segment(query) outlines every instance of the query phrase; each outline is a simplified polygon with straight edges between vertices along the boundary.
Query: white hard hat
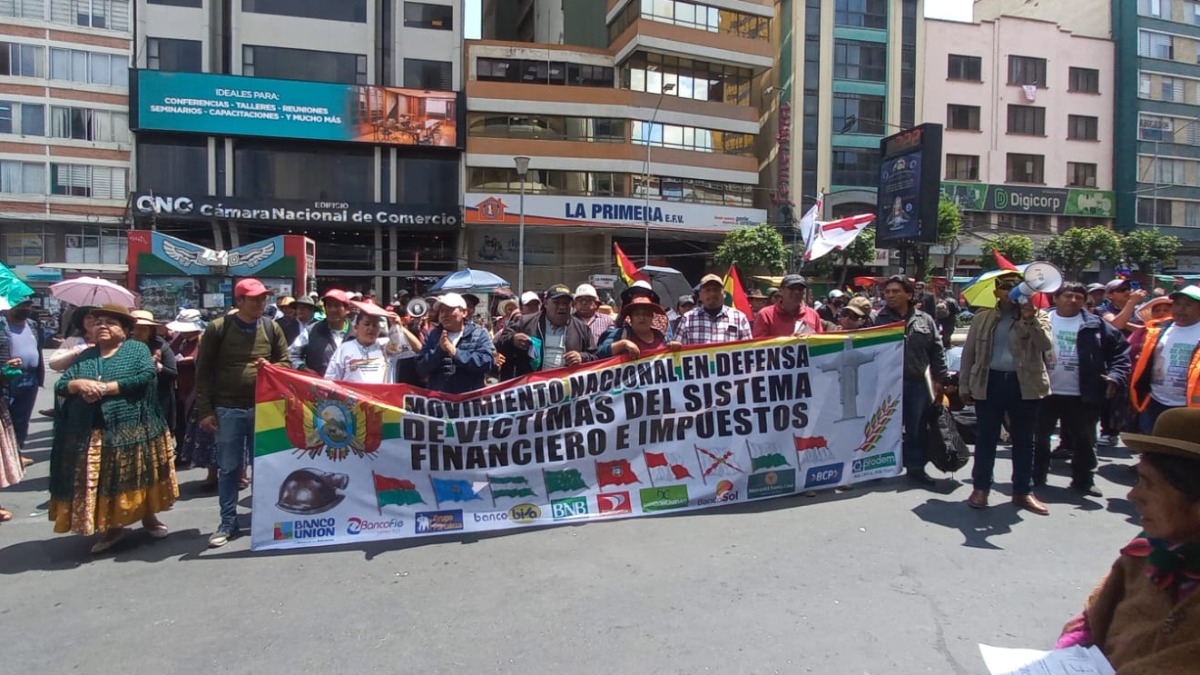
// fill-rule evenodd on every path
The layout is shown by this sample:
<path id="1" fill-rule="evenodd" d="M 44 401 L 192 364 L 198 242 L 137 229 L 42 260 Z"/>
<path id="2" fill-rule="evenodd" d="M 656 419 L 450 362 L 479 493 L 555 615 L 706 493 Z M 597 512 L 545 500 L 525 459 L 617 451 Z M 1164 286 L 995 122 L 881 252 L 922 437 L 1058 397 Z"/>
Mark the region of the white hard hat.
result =
<path id="1" fill-rule="evenodd" d="M 591 284 L 583 283 L 578 286 L 575 290 L 574 295 L 575 298 L 586 297 L 592 298 L 598 300 L 599 298 L 597 291 Z"/>

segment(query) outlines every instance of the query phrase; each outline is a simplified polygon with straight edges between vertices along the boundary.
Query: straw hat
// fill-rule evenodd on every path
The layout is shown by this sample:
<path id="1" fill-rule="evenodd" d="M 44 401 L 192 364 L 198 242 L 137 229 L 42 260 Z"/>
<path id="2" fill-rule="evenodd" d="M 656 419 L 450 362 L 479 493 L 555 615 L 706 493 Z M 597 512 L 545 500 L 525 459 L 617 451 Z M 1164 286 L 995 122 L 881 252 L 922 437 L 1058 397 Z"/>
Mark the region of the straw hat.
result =
<path id="1" fill-rule="evenodd" d="M 1173 455 L 1200 461 L 1200 408 L 1169 408 L 1157 418 L 1151 435 L 1135 434 L 1122 434 L 1125 444 L 1134 453 L 1148 453 Z"/>
<path id="2" fill-rule="evenodd" d="M 146 326 L 153 327 L 158 334 L 166 334 L 166 327 L 161 323 L 155 320 L 152 312 L 147 310 L 139 309 L 129 313 L 136 321 L 136 326 Z"/>
<path id="3" fill-rule="evenodd" d="M 104 316 L 114 318 L 121 322 L 127 332 L 132 331 L 138 320 L 132 315 L 127 307 L 117 304 L 110 303 L 92 309 L 89 314 L 94 317 Z"/>
<path id="4" fill-rule="evenodd" d="M 1152 320 L 1152 311 L 1154 306 L 1163 304 L 1170 306 L 1172 301 L 1169 297 L 1161 296 L 1152 299 L 1142 304 L 1136 311 L 1136 316 L 1141 323 L 1145 324 Z"/>

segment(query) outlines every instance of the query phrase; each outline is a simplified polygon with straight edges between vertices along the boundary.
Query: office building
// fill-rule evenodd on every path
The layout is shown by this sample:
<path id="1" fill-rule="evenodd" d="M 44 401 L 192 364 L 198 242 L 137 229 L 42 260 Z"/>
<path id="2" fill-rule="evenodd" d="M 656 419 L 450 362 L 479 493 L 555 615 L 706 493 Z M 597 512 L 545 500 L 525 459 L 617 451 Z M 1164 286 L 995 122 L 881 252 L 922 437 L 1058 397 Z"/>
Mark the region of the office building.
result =
<path id="1" fill-rule="evenodd" d="M 1113 43 L 1108 39 L 1076 35 L 1052 22 L 1005 16 L 973 23 L 933 20 L 925 21 L 923 110 L 925 121 L 944 124 L 942 194 L 955 200 L 963 211 L 964 223 L 956 260 L 934 262 L 970 275 L 976 265 L 981 243 L 1000 234 L 1021 233 L 1040 241 L 1073 227 L 1112 226 L 1119 201 L 1113 191 L 1114 108 L 1115 100 Z"/>
<path id="2" fill-rule="evenodd" d="M 461 3 L 456 0 L 388 2 L 360 0 L 137 0 L 135 92 L 130 109 L 136 144 L 133 216 L 138 227 L 162 229 L 219 251 L 284 234 L 303 234 L 315 240 L 317 280 L 321 287 L 374 288 L 388 294 L 440 276 L 457 267 L 461 215 L 460 160 Z"/>
<path id="3" fill-rule="evenodd" d="M 488 265 L 511 280 L 517 278 L 521 192 L 524 186 L 526 288 L 540 288 L 557 281 L 582 282 L 591 271 L 611 269 L 612 242 L 617 241 L 632 259 L 674 266 L 697 279 L 715 247 L 732 227 L 766 222 L 765 193 L 758 189 L 763 89 L 772 69 L 773 8 L 770 0 L 705 3 L 609 1 L 606 17 L 608 45 L 604 48 L 484 40 L 466 43 L 468 129 L 465 202 L 470 264 Z M 528 173 L 519 177 L 513 158 L 529 157 Z"/>
<path id="4" fill-rule="evenodd" d="M 64 266 L 94 274 L 119 275 L 125 259 L 125 237 L 131 144 L 128 123 L 128 72 L 132 15 L 129 0 L 1 0 L 0 5 L 0 258 L 38 288 L 59 279 Z"/>

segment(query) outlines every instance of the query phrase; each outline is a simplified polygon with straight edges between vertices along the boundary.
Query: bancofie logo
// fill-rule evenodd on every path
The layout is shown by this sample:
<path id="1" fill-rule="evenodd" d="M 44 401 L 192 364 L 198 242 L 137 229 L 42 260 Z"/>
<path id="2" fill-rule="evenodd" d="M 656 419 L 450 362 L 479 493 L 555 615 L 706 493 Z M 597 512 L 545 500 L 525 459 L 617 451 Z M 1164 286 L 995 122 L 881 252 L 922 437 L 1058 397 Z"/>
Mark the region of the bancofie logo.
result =
<path id="1" fill-rule="evenodd" d="M 346 532 L 350 535 L 357 535 L 364 532 L 387 532 L 401 529 L 404 524 L 402 520 L 393 518 L 389 520 L 370 521 L 357 517 L 350 517 L 348 521 Z"/>

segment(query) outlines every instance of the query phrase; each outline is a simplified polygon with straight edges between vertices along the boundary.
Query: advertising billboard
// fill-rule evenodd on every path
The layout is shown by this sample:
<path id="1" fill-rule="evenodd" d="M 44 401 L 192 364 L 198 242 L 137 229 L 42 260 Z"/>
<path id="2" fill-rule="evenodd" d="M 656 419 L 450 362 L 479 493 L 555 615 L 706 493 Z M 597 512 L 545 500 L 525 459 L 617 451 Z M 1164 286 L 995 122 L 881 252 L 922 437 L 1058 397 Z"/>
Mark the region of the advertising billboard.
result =
<path id="1" fill-rule="evenodd" d="M 937 215 L 940 186 L 942 126 L 938 124 L 924 124 L 880 140 L 880 180 L 877 195 L 877 209 L 876 241 L 880 243 L 903 242 L 935 242 L 937 237 Z"/>
<path id="2" fill-rule="evenodd" d="M 962 211 L 981 211 L 1109 218 L 1115 217 L 1116 196 L 1112 191 L 1076 188 L 1045 188 L 1028 186 L 987 184 L 974 182 L 946 182 L 941 183 L 942 196 L 955 202 Z"/>
<path id="3" fill-rule="evenodd" d="M 585 197 L 543 195 L 526 195 L 524 202 L 526 223 L 530 225 L 596 228 L 625 228 L 642 229 L 648 225 L 656 231 L 674 231 L 704 233 L 722 233 L 767 222 L 767 212 L 763 209 L 630 198 Z M 519 199 L 517 195 L 468 192 L 464 196 L 466 224 L 486 226 L 513 226 L 519 223 Z"/>
<path id="4" fill-rule="evenodd" d="M 138 131 L 163 131 L 416 146 L 461 147 L 458 122 L 459 104 L 457 92 L 272 79 L 202 73 L 138 70 L 134 76 L 131 128 Z"/>

